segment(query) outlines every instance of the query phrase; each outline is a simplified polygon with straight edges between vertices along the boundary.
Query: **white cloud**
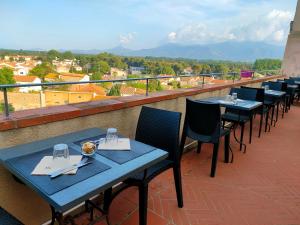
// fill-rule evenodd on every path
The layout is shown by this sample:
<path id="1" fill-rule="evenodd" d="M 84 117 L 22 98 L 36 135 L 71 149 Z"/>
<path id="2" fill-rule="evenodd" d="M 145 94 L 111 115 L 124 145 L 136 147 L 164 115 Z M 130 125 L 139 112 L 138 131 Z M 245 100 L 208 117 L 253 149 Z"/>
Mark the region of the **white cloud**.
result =
<path id="1" fill-rule="evenodd" d="M 175 32 L 170 32 L 168 35 L 168 39 L 171 43 L 172 42 L 176 41 L 177 35 L 177 33 Z"/>
<path id="2" fill-rule="evenodd" d="M 243 25 L 237 25 L 229 23 L 225 23 L 224 21 L 218 21 L 218 24 L 214 23 L 213 25 L 210 23 L 192 23 L 186 24 L 175 31 L 170 32 L 168 35 L 168 41 L 189 44 L 198 43 L 202 44 L 220 42 L 232 40 L 243 41 L 261 41 L 277 43 L 283 43 L 286 39 L 289 29 L 289 23 L 293 17 L 292 13 L 288 11 L 279 10 L 273 9 L 269 13 L 258 16 L 252 16 L 253 19 L 249 21 Z"/>
<path id="3" fill-rule="evenodd" d="M 133 33 L 123 34 L 120 35 L 119 38 L 120 43 L 126 45 L 130 43 L 134 40 L 135 36 L 136 33 L 134 31 Z"/>

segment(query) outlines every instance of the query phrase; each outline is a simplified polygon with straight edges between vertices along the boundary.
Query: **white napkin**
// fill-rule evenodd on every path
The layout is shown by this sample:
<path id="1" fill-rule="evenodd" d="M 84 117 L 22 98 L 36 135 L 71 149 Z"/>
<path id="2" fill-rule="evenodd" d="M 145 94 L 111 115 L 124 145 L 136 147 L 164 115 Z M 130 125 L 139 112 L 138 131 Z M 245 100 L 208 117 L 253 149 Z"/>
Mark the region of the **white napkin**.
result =
<path id="1" fill-rule="evenodd" d="M 39 163 L 36 166 L 32 172 L 31 175 L 48 175 L 48 174 L 63 168 L 76 164 L 80 162 L 82 157 L 81 155 L 71 155 L 69 159 L 55 159 L 54 161 L 52 156 L 47 156 L 43 157 Z M 70 171 L 65 174 L 76 174 L 77 170 L 77 168 L 75 169 Z"/>
<path id="2" fill-rule="evenodd" d="M 105 138 L 101 138 L 99 142 L 98 149 L 101 150 L 124 150 L 126 151 L 131 149 L 130 146 L 130 139 L 126 138 L 118 138 L 118 141 L 116 142 L 110 143 L 112 142 L 107 142 L 106 143 Z"/>

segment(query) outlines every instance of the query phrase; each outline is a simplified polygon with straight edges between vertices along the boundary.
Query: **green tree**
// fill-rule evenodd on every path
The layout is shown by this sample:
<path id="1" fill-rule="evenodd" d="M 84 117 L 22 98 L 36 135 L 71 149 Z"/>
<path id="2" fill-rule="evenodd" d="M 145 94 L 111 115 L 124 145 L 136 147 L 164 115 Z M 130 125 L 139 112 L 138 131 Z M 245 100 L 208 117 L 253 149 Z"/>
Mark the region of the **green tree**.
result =
<path id="1" fill-rule="evenodd" d="M 71 51 L 67 51 L 61 54 L 63 55 L 62 56 L 61 55 L 62 59 L 67 59 L 71 60 L 75 58 L 72 52 Z"/>
<path id="2" fill-rule="evenodd" d="M 120 92 L 121 86 L 120 84 L 116 84 L 114 85 L 113 85 L 107 95 L 110 96 L 121 96 L 121 90 Z"/>
<path id="3" fill-rule="evenodd" d="M 194 74 L 200 74 L 202 70 L 202 68 L 201 64 L 196 64 L 192 66 L 192 67 Z"/>
<path id="4" fill-rule="evenodd" d="M 94 63 L 91 68 L 90 71 L 94 73 L 97 72 L 103 74 L 105 74 L 110 72 L 110 68 L 109 64 L 105 61 L 99 61 L 95 63 Z"/>
<path id="5" fill-rule="evenodd" d="M 5 107 L 4 103 L 0 103 L 0 112 L 4 112 L 5 108 Z M 8 109 L 9 107 L 9 112 L 11 112 L 15 111 L 15 110 L 12 104 L 7 105 L 9 106 Z"/>
<path id="6" fill-rule="evenodd" d="M 206 64 L 203 64 L 202 69 L 202 73 L 204 74 L 208 74 L 212 72 L 210 65 Z"/>
<path id="7" fill-rule="evenodd" d="M 0 84 L 14 84 L 16 83 L 13 77 L 13 70 L 9 69 L 11 68 L 3 67 L 5 68 L 0 69 Z"/>
<path id="8" fill-rule="evenodd" d="M 29 74 L 34 76 L 38 76 L 40 78 L 44 81 L 45 76 L 50 73 L 55 73 L 54 69 L 52 68 L 51 64 L 47 63 L 44 63 L 40 64 L 35 67 L 31 70 Z"/>
<path id="9" fill-rule="evenodd" d="M 176 75 L 178 75 L 182 74 L 182 73 L 184 69 L 183 65 L 181 63 L 177 63 L 173 65 L 172 64 L 172 69 L 173 69 Z"/>
<path id="10" fill-rule="evenodd" d="M 162 70 L 160 70 L 161 72 L 159 73 L 164 74 L 171 75 L 175 75 L 175 71 L 173 70 L 171 66 L 167 65 L 164 66 L 163 65 L 160 69 Z"/>
<path id="11" fill-rule="evenodd" d="M 148 89 L 149 87 L 149 92 L 159 91 L 163 90 L 163 89 L 159 80 L 151 80 L 149 81 L 149 85 Z"/>
<path id="12" fill-rule="evenodd" d="M 282 64 L 281 60 L 277 59 L 257 59 L 254 64 L 253 67 L 253 69 L 261 71 L 262 70 L 277 70 L 281 68 L 281 62 Z"/>
<path id="13" fill-rule="evenodd" d="M 52 60 L 56 60 L 54 59 L 59 58 L 61 57 L 61 53 L 56 50 L 52 50 L 54 49 L 51 50 L 46 53 L 47 60 L 50 62 L 52 62 Z"/>
<path id="14" fill-rule="evenodd" d="M 100 72 L 96 72 L 92 74 L 91 79 L 92 80 L 102 80 L 102 78 L 103 74 Z"/>

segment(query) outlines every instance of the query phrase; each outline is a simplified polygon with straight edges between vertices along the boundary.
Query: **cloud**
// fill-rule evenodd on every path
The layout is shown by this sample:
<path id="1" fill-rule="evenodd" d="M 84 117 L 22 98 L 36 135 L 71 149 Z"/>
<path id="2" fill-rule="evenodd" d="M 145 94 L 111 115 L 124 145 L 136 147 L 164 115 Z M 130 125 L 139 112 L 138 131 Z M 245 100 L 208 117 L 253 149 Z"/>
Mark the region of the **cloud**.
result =
<path id="1" fill-rule="evenodd" d="M 177 37 L 177 33 L 176 32 L 172 32 L 168 34 L 168 39 L 170 42 L 174 42 L 175 41 Z"/>
<path id="2" fill-rule="evenodd" d="M 126 45 L 130 43 L 134 40 L 135 36 L 136 33 L 134 32 L 126 34 L 121 34 L 119 37 L 119 39 L 120 43 Z"/>
<path id="3" fill-rule="evenodd" d="M 286 39 L 289 29 L 289 23 L 293 16 L 291 12 L 289 11 L 278 10 L 274 9 L 269 12 L 270 13 L 260 15 L 251 21 L 251 19 L 247 24 L 241 25 L 236 25 L 228 23 L 224 23 L 224 21 L 220 21 L 212 27 L 212 24 L 206 23 L 192 23 L 186 24 L 175 31 L 170 32 L 167 37 L 169 41 L 174 42 L 180 43 L 191 44 L 195 43 L 202 44 L 220 42 L 235 40 L 238 41 L 261 41 L 275 43 L 283 43 Z"/>

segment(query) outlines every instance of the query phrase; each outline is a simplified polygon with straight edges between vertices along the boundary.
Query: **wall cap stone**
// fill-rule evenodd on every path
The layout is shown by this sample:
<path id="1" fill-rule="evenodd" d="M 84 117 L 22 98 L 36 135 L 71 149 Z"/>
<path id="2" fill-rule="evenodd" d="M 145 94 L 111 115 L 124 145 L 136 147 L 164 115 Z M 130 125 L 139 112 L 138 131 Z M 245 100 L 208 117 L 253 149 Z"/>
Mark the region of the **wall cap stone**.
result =
<path id="1" fill-rule="evenodd" d="M 55 122 L 65 120 L 107 112 L 153 103 L 168 100 L 195 95 L 207 92 L 211 92 L 228 88 L 251 84 L 285 77 L 282 75 L 278 75 L 252 80 L 244 80 L 226 84 L 191 88 L 156 92 L 152 93 L 148 96 L 139 95 L 133 96 L 113 98 L 113 99 L 95 101 L 73 104 L 58 106 L 47 107 L 35 109 L 17 111 L 10 114 L 9 118 L 7 118 L 3 115 L 0 116 L 0 132 L 7 131 L 7 130 L 23 128 Z"/>

